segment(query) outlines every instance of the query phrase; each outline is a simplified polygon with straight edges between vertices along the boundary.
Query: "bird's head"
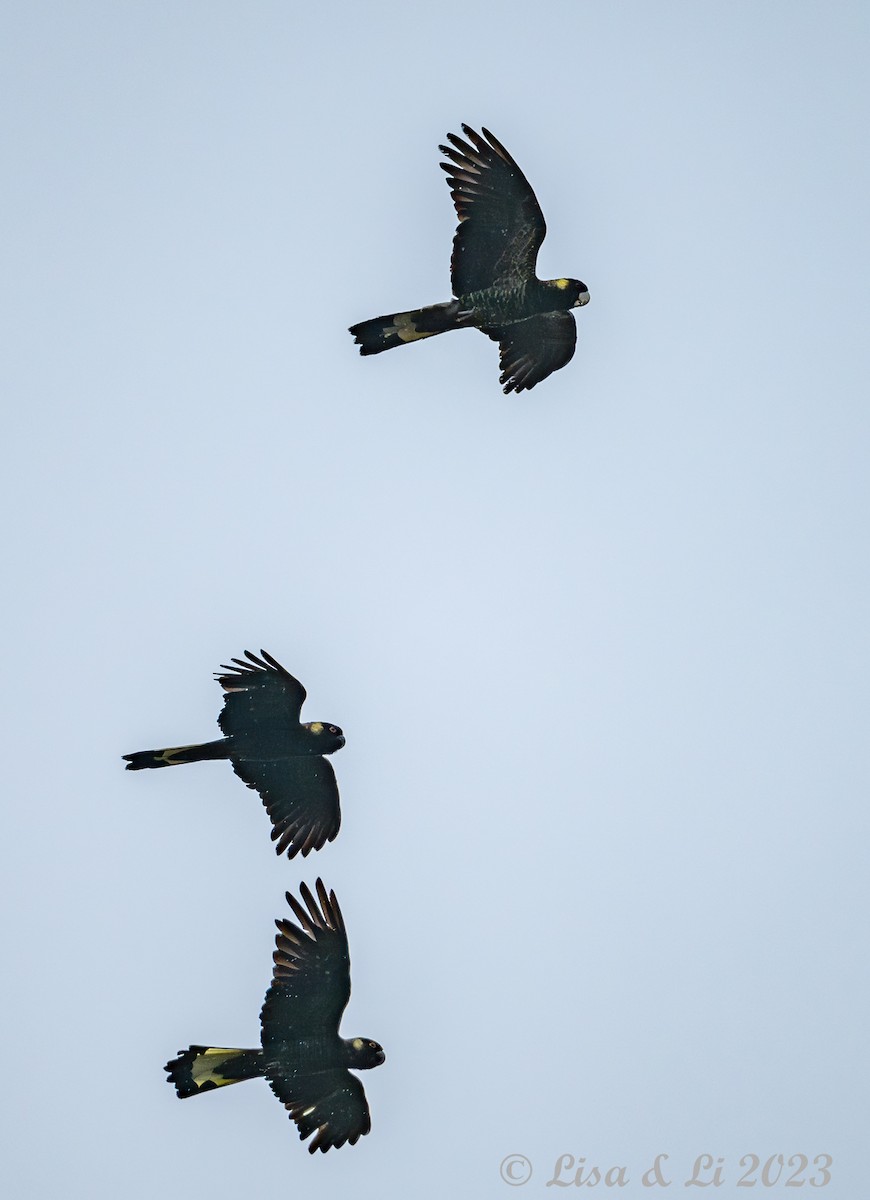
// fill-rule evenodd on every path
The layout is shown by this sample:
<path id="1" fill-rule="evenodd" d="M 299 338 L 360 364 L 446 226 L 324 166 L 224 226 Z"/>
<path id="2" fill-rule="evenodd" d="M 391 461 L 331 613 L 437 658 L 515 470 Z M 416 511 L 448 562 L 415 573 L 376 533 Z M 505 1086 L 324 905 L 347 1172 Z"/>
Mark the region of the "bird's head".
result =
<path id="1" fill-rule="evenodd" d="M 385 1063 L 385 1053 L 382 1047 L 373 1040 L 358 1037 L 345 1040 L 349 1060 L 347 1065 L 356 1069 L 371 1069 Z"/>
<path id="2" fill-rule="evenodd" d="M 332 753 L 345 746 L 345 738 L 341 729 L 337 726 L 316 721 L 307 723 L 302 726 L 310 735 L 309 742 L 311 752 L 319 755 Z"/>
<path id="3" fill-rule="evenodd" d="M 581 307 L 589 303 L 590 297 L 589 291 L 584 283 L 576 279 L 564 278 L 551 281 L 552 286 L 561 294 L 565 308 Z"/>

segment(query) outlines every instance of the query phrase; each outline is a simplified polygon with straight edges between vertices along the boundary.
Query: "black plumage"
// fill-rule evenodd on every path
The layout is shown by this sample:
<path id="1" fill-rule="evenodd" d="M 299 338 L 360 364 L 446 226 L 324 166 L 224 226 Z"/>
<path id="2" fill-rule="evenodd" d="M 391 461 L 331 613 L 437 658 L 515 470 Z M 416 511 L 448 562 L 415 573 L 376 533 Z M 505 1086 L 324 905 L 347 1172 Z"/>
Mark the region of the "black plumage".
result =
<path id="1" fill-rule="evenodd" d="M 453 329 L 474 327 L 500 344 L 501 383 L 505 393 L 527 391 L 572 359 L 576 342 L 576 324 L 569 310 L 589 303 L 589 291 L 581 281 L 569 278 L 541 281 L 536 274 L 537 255 L 546 233 L 546 223 L 532 188 L 510 154 L 485 127 L 480 134 L 463 123 L 466 140 L 448 133 L 449 146 L 439 146 L 450 161 L 443 164 L 459 221 L 454 239 L 451 266 L 453 301 L 367 320 L 349 328 L 365 356 Z"/>
<path id="2" fill-rule="evenodd" d="M 325 757 L 346 744 L 341 728 L 321 722 L 300 723 L 301 707 L 307 695 L 304 686 L 263 649 L 259 657 L 245 650 L 246 661 L 234 658 L 231 666 L 224 664 L 215 677 L 224 690 L 224 705 L 218 719 L 224 738 L 202 744 L 138 752 L 124 756 L 128 770 L 154 769 L 205 760 L 228 759 L 237 775 L 261 796 L 273 826 L 272 835 L 278 854 L 286 852 L 291 859 L 299 852 L 304 856 L 335 838 L 341 825 L 339 793 L 333 768 Z"/>
<path id="3" fill-rule="evenodd" d="M 362 1083 L 350 1071 L 374 1068 L 386 1060 L 380 1044 L 366 1038 L 342 1039 L 338 1028 L 351 991 L 349 950 L 343 918 L 334 891 L 328 894 L 322 880 L 317 879 L 316 899 L 304 883 L 299 889 L 304 905 L 288 891 L 287 899 L 299 923 L 278 919 L 273 977 L 261 1011 L 261 1049 L 235 1049 L 194 1045 L 181 1052 L 165 1068 L 180 1099 L 251 1078 L 264 1077 L 297 1125 L 301 1140 L 314 1135 L 308 1147 L 310 1153 L 352 1144 L 371 1130 L 370 1112 Z"/>

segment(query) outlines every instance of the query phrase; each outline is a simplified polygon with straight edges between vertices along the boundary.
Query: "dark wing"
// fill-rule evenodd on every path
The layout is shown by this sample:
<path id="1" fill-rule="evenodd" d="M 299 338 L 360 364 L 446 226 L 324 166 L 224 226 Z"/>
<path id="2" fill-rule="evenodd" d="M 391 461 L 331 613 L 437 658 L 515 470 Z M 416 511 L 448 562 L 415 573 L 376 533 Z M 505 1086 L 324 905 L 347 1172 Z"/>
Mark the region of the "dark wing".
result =
<path id="1" fill-rule="evenodd" d="M 469 143 L 452 134 L 446 135 L 454 148 L 443 146 L 438 147 L 452 162 L 439 164 L 446 171 L 459 222 L 453 245 L 451 276 L 454 295 L 460 296 L 504 282 L 517 283 L 534 278 L 537 255 L 546 233 L 546 224 L 533 190 L 512 157 L 485 127 L 482 136 L 463 123 L 462 128 Z"/>
<path id="2" fill-rule="evenodd" d="M 576 324 L 572 315 L 566 311 L 537 315 L 503 327 L 488 327 L 482 330 L 500 345 L 501 383 L 506 394 L 530 389 L 557 370 L 565 366 L 573 358 L 576 342 Z"/>
<path id="3" fill-rule="evenodd" d="M 248 786 L 259 793 L 273 826 L 271 837 L 276 843 L 276 852 L 292 858 L 299 852 L 304 856 L 335 838 L 340 828 L 339 794 L 334 771 L 330 763 L 322 756 L 311 755 L 280 759 L 276 761 L 246 760 L 231 756 L 232 769 Z"/>
<path id="4" fill-rule="evenodd" d="M 301 707 L 306 697 L 304 686 L 262 649 L 260 658 L 248 651 L 244 651 L 247 662 L 232 658 L 233 667 L 222 663 L 223 674 L 216 674 L 216 678 L 225 692 L 224 705 L 218 720 L 221 729 L 226 736 L 273 732 L 285 735 L 288 727 L 299 726 Z"/>
<path id="5" fill-rule="evenodd" d="M 350 960 L 344 923 L 334 892 L 328 893 L 321 879 L 316 880 L 317 900 L 304 883 L 299 887 L 304 906 L 288 892 L 286 897 L 298 921 L 298 925 L 286 919 L 275 921 L 278 929 L 272 982 L 267 992 L 261 1013 L 262 1043 L 265 1052 L 275 1043 L 322 1034 L 336 1036 L 341 1017 L 350 996 Z"/>
<path id="6" fill-rule="evenodd" d="M 328 1149 L 349 1143 L 353 1146 L 362 1135 L 369 1133 L 371 1126 L 370 1113 L 363 1086 L 359 1079 L 347 1070 L 340 1068 L 304 1076 L 284 1076 L 270 1071 L 269 1083 L 277 1097 L 284 1103 L 297 1126 L 302 1140 L 316 1133 L 308 1148 L 310 1153 L 320 1150 L 325 1153 Z"/>

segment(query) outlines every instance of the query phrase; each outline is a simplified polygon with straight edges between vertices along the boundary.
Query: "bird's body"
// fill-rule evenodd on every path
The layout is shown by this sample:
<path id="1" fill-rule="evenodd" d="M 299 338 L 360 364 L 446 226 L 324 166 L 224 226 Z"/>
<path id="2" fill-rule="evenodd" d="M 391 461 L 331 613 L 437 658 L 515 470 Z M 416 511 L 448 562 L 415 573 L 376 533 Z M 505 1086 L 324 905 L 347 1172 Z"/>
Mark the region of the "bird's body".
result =
<path id="1" fill-rule="evenodd" d="M 228 759 L 239 778 L 259 793 L 273 823 L 272 835 L 278 853 L 306 855 L 337 835 L 340 825 L 339 795 L 333 769 L 325 758 L 346 744 L 341 728 L 318 721 L 301 723 L 299 717 L 306 694 L 304 686 L 263 650 L 260 657 L 245 651 L 246 661 L 235 659 L 216 676 L 226 695 L 218 722 L 225 737 L 211 742 L 138 752 L 124 756 L 128 770 L 156 769 L 200 761 Z"/>
<path id="2" fill-rule="evenodd" d="M 303 1139 L 315 1134 L 308 1148 L 312 1152 L 354 1143 L 372 1127 L 363 1085 L 349 1070 L 369 1069 L 382 1064 L 386 1058 L 379 1044 L 367 1038 L 344 1039 L 338 1034 L 339 1024 L 350 995 L 350 961 L 344 922 L 334 892 L 327 893 L 321 879 L 316 881 L 316 898 L 304 884 L 299 888 L 304 905 L 288 892 L 286 897 L 299 923 L 278 919 L 273 978 L 261 1010 L 261 1049 L 241 1049 L 193 1045 L 180 1052 L 165 1068 L 179 1098 L 186 1098 L 247 1079 L 265 1077 L 294 1120 Z"/>
<path id="3" fill-rule="evenodd" d="M 243 1049 L 191 1045 L 166 1067 L 179 1098 L 186 1098 L 223 1086 L 253 1078 L 276 1079 L 283 1088 L 298 1082 L 302 1089 L 306 1077 L 359 1067 L 359 1056 L 353 1045 L 354 1039 L 344 1039 L 335 1034 L 325 1033 L 306 1037 L 272 1040 L 264 1049 Z"/>
<path id="4" fill-rule="evenodd" d="M 315 1073 L 349 1067 L 353 1060 L 345 1040 L 334 1034 L 319 1034 L 287 1040 L 280 1040 L 270 1044 L 268 1052 L 263 1052 L 264 1074 L 278 1076 L 286 1073 L 287 1068 L 286 1064 L 295 1060 L 305 1062 L 307 1071 Z"/>
<path id="5" fill-rule="evenodd" d="M 468 141 L 448 133 L 452 145 L 439 147 L 451 161 L 440 165 L 446 171 L 459 220 L 450 267 L 454 300 L 420 309 L 374 318 L 350 327 L 364 357 L 454 329 L 475 327 L 500 344 L 501 380 L 505 392 L 528 390 L 571 360 L 576 342 L 576 325 L 568 310 L 588 304 L 589 294 L 584 284 L 576 279 L 539 280 L 535 272 L 537 254 L 547 229 L 533 190 L 511 156 L 486 128 L 482 136 L 463 124 Z"/>

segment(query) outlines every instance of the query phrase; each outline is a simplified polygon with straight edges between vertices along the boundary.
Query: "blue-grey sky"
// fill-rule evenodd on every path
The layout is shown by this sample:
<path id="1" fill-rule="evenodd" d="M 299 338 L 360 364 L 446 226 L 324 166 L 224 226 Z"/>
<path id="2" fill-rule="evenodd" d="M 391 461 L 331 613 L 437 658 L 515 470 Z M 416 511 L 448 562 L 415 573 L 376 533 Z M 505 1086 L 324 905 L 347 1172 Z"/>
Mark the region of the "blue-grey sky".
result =
<path id="1" fill-rule="evenodd" d="M 521 2 L 311 6 L 288 3 L 35 3 L 5 6 L 0 44 L 2 86 L 5 592 L 4 1175 L 17 1197 L 145 1198 L 543 1196 L 560 1155 L 627 1170 L 622 1196 L 658 1195 L 640 1177 L 661 1152 L 676 1196 L 702 1153 L 724 1161 L 720 1197 L 735 1196 L 741 1156 L 807 1155 L 832 1155 L 831 1200 L 866 1191 L 867 834 L 868 164 L 870 10 L 862 2 Z M 492 128 L 531 179 L 549 223 L 539 273 L 580 276 L 591 290 L 573 363 L 526 395 L 501 395 L 495 345 L 467 331 L 362 361 L 345 327 L 368 316 L 448 298 L 453 213 L 436 146 L 463 121 Z M 388 1063 L 364 1076 L 374 1130 L 355 1147 L 311 1158 L 265 1083 L 250 1083 L 180 1104 L 164 1081 L 162 1063 L 188 1042 L 254 1045 L 284 891 L 320 874 L 337 892 L 349 927 L 354 989 L 343 1029 L 382 1041 Z M 122 752 L 216 737 L 218 663 L 262 645 L 301 678 L 310 693 L 305 715 L 341 724 L 349 740 L 334 760 L 345 814 L 339 840 L 303 862 L 276 858 L 260 803 L 222 763 L 127 776 Z M 508 1188 L 498 1164 L 516 1153 L 534 1165 L 529 1184 Z"/>

